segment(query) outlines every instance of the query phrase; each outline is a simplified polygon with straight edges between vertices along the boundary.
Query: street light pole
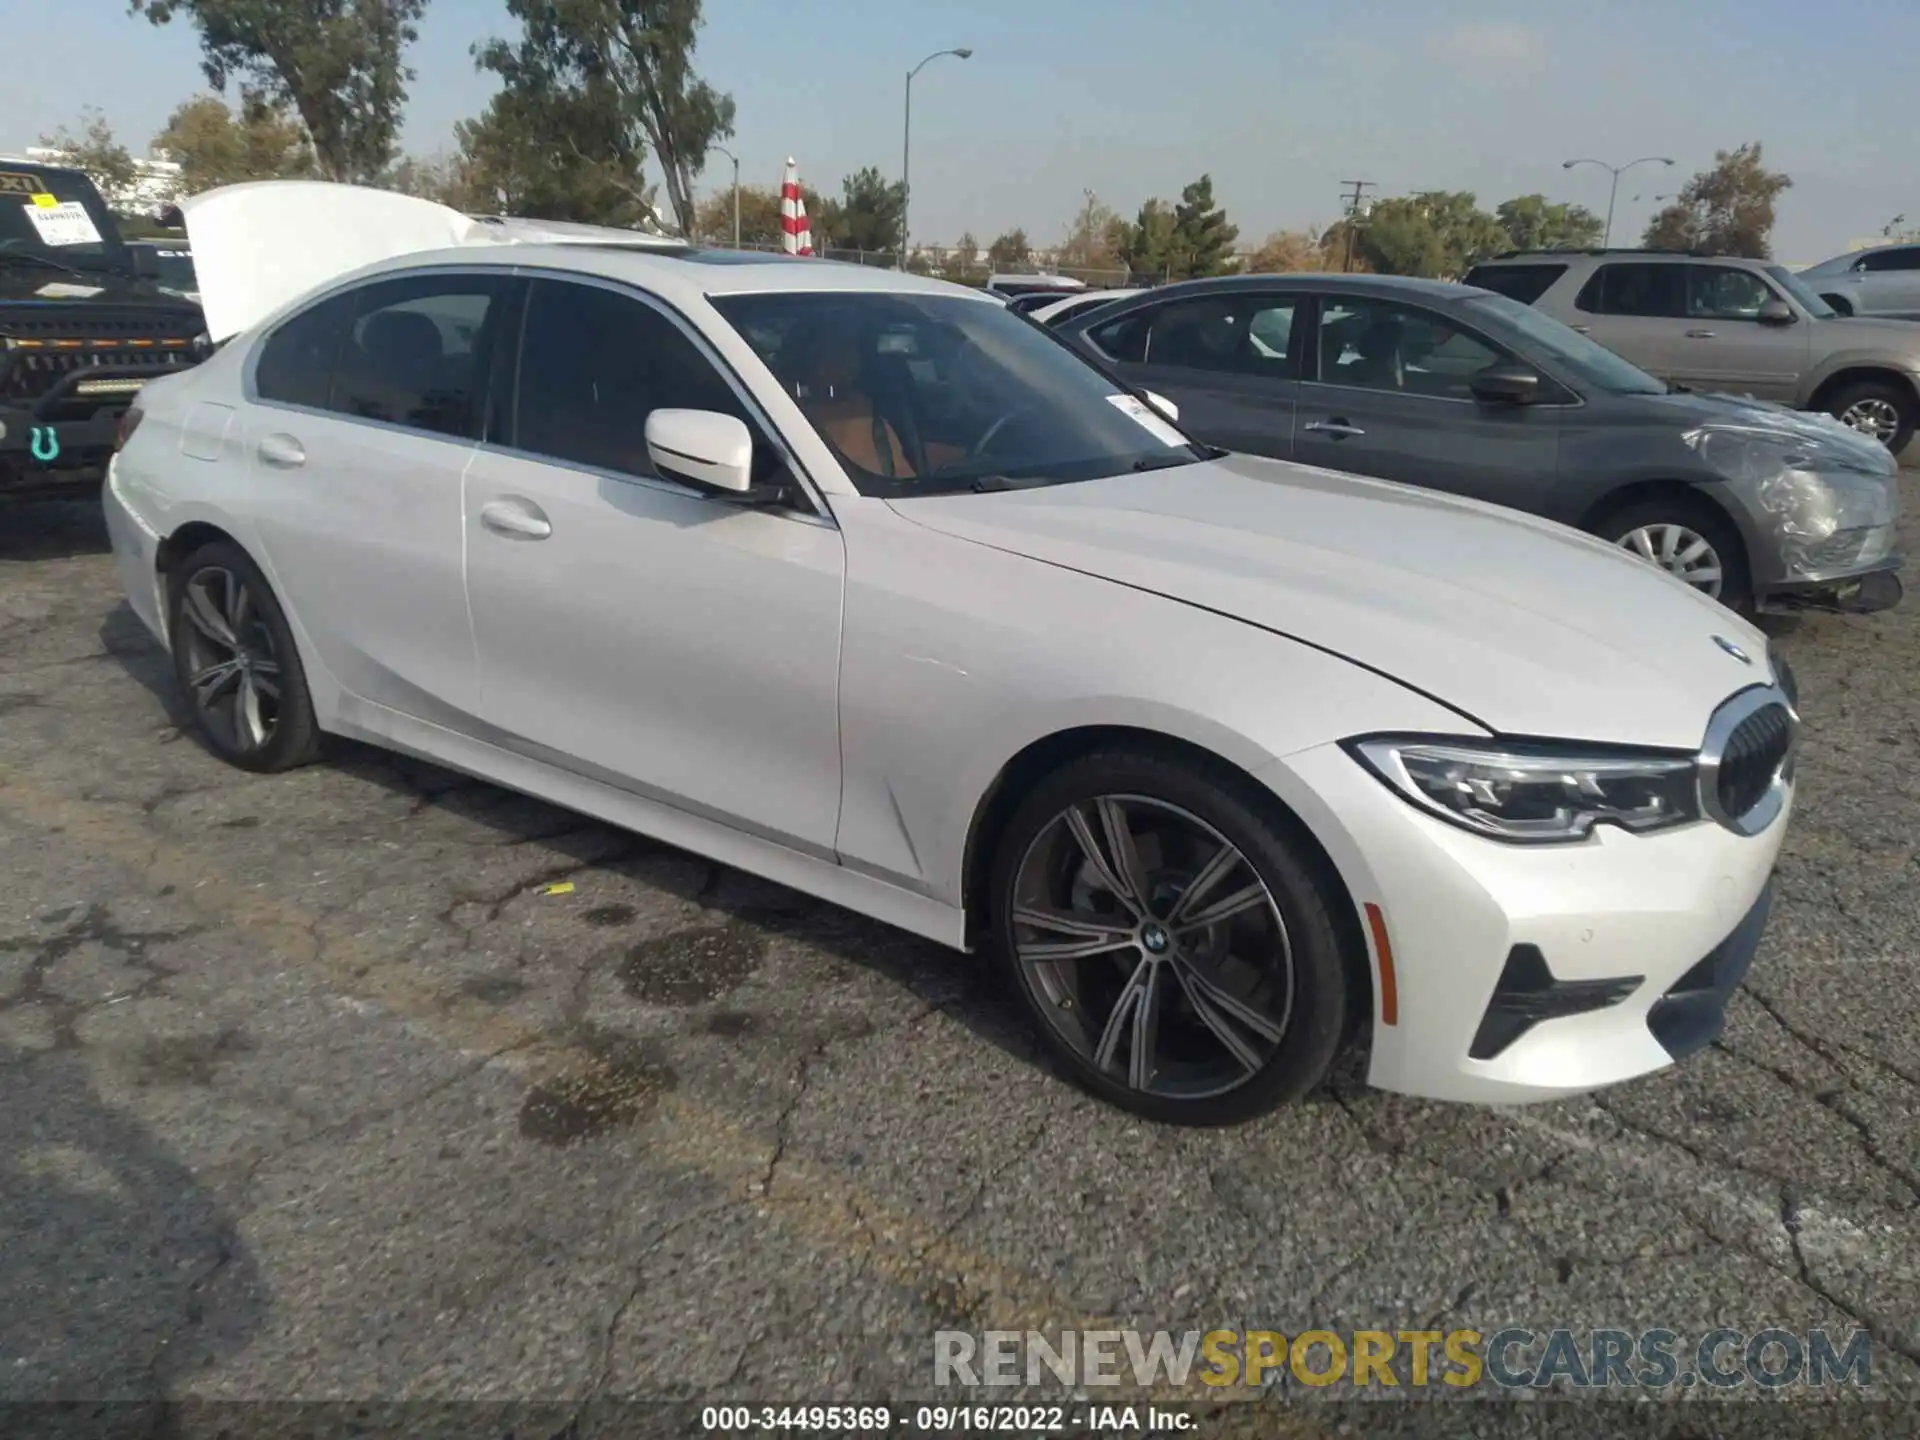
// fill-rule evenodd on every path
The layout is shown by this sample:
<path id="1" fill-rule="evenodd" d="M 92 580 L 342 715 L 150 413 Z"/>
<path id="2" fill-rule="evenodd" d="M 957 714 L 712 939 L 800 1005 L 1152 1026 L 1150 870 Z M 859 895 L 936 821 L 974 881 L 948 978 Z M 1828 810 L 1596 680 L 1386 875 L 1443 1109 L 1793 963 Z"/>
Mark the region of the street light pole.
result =
<path id="1" fill-rule="evenodd" d="M 1621 174 L 1639 165 L 1650 163 L 1658 163 L 1670 167 L 1676 162 L 1670 158 L 1659 156 L 1646 156 L 1615 166 L 1600 160 L 1587 158 L 1567 160 L 1563 164 L 1563 169 L 1570 169 L 1580 165 L 1594 165 L 1608 171 L 1611 176 L 1610 192 L 1603 248 L 1610 248 L 1610 238 L 1619 178 Z"/>
<path id="2" fill-rule="evenodd" d="M 911 88 L 914 77 L 930 62 L 949 54 L 965 61 L 973 53 L 970 48 L 960 47 L 935 52 L 924 58 L 906 74 L 903 137 L 902 196 L 902 212 L 899 268 L 905 270 L 907 261 L 909 229 L 908 218 L 910 191 Z"/>
<path id="3" fill-rule="evenodd" d="M 732 162 L 733 174 L 732 190 L 733 200 L 733 246 L 736 250 L 741 248 L 740 163 L 738 157 L 726 147 L 712 143 L 711 148 L 726 156 Z"/>

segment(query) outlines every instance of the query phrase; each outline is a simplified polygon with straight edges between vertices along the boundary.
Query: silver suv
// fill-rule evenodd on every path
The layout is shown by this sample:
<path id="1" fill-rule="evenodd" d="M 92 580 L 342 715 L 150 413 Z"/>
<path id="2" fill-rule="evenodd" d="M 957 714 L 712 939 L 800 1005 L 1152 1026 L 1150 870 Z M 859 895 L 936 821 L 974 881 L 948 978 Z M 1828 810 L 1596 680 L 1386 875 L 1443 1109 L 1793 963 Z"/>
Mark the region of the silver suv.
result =
<path id="1" fill-rule="evenodd" d="M 1638 250 L 1513 252 L 1475 266 L 1464 278 L 1467 284 L 1493 290 L 1539 308 L 1677 388 L 1748 396 L 1833 415 L 1898 454 L 1906 447 L 1920 418 L 1920 326 L 1903 321 L 1841 316 L 1799 278 L 1779 264 L 1739 258 Z"/>
<path id="2" fill-rule="evenodd" d="M 1911 320 L 1920 319 L 1920 244 L 1902 244 L 1877 247 L 1845 254 L 1798 272 L 1798 277 L 1842 316 L 1852 315 Z"/>

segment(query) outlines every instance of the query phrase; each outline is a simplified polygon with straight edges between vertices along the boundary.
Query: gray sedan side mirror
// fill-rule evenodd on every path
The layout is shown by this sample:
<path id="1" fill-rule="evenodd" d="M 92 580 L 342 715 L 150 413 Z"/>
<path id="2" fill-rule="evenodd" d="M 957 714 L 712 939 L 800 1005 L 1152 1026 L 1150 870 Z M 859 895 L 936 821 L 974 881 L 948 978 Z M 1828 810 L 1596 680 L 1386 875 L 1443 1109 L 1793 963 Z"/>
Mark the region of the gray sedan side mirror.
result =
<path id="1" fill-rule="evenodd" d="M 1487 403 L 1521 405 L 1531 404 L 1537 397 L 1541 386 L 1541 376 L 1531 368 L 1516 362 L 1501 362 L 1486 367 L 1472 376 L 1470 382 L 1472 392 L 1477 399 Z"/>

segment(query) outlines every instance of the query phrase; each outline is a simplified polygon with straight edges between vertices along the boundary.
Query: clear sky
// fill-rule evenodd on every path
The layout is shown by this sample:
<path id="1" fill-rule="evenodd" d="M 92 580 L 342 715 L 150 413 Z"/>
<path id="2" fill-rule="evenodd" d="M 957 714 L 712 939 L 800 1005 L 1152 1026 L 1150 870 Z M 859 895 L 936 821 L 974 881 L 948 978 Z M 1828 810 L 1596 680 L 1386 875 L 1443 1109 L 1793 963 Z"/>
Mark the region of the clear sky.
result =
<path id="1" fill-rule="evenodd" d="M 809 184 L 834 193 L 843 174 L 869 163 L 899 174 L 903 72 L 930 50 L 970 45 L 971 61 L 937 60 L 914 82 L 914 237 L 948 243 L 970 228 L 982 244 L 1016 223 L 1038 244 L 1058 241 L 1086 188 L 1125 213 L 1207 171 L 1245 240 L 1335 218 L 1342 179 L 1373 179 L 1383 195 L 1423 188 L 1474 190 L 1484 205 L 1535 190 L 1605 210 L 1609 177 L 1593 168 L 1564 172 L 1562 159 L 1672 155 L 1676 168 L 1644 167 L 1621 178 L 1614 241 L 1633 244 L 1655 201 L 1724 149 L 1755 138 L 1796 183 L 1781 203 L 1775 250 L 1786 261 L 1816 261 L 1904 213 L 1920 222 L 1920 159 L 1910 60 L 1920 52 L 1920 5 L 1913 0 L 1618 0 L 1598 6 L 1581 0 L 1349 0 L 1305 6 L 1266 0 L 974 0 L 951 6 L 847 0 L 708 0 L 698 69 L 736 99 L 744 181 L 772 184 L 791 153 Z M 96 105 L 138 153 L 175 104 L 202 86 L 196 33 L 184 23 L 156 30 L 119 0 L 0 0 L 0 148 L 16 150 Z M 404 141 L 417 154 L 447 148 L 454 122 L 484 106 L 490 85 L 471 65 L 470 45 L 510 29 L 502 0 L 433 0 L 422 25 Z M 717 156 L 705 187 L 727 184 L 730 166 Z"/>

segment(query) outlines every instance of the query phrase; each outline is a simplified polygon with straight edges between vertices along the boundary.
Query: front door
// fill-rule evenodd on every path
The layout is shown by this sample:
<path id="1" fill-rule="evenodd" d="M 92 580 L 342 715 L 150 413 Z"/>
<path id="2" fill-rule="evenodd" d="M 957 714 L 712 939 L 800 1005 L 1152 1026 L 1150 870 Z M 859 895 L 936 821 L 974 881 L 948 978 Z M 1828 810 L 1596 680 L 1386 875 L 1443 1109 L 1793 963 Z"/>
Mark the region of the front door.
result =
<path id="1" fill-rule="evenodd" d="M 352 694 L 415 717 L 457 725 L 474 710 L 477 688 L 462 571 L 462 475 L 473 450 L 491 354 L 513 280 L 497 274 L 441 272 L 375 282 L 339 294 L 295 315 L 269 335 L 258 358 L 247 422 L 251 500 L 268 570 L 307 628 L 307 638 L 325 669 Z"/>
<path id="2" fill-rule="evenodd" d="M 1688 388 L 1793 403 L 1798 397 L 1800 376 L 1809 361 L 1811 325 L 1802 319 L 1792 324 L 1765 324 L 1757 317 L 1764 302 L 1782 298 L 1752 269 L 1698 262 L 1684 266 L 1687 277 L 1687 319 L 1673 350 L 1672 379 Z"/>
<path id="3" fill-rule="evenodd" d="M 1131 385 L 1159 393 L 1178 405 L 1180 425 L 1194 437 L 1234 451 L 1284 459 L 1293 453 L 1294 413 L 1297 395 L 1296 297 L 1278 293 L 1235 291 L 1150 306 L 1089 328 L 1087 337 Z"/>
<path id="4" fill-rule="evenodd" d="M 812 511 L 741 507 L 665 480 L 650 467 L 644 440 L 645 419 L 654 408 L 721 410 L 757 424 L 682 320 L 635 293 L 585 281 L 535 278 L 531 287 L 508 426 L 476 454 L 466 479 L 467 586 L 479 663 L 482 715 L 504 743 L 565 768 L 795 847 L 830 855 L 838 816 L 840 781 L 837 687 L 844 552 L 839 529 Z M 762 432 L 763 462 L 778 463 Z"/>
<path id="5" fill-rule="evenodd" d="M 1550 490 L 1557 472 L 1561 408 L 1555 404 L 1497 405 L 1476 401 L 1469 382 L 1478 370 L 1513 358 L 1488 339 L 1420 306 L 1357 296 L 1329 295 L 1320 303 L 1311 377 L 1301 384 L 1293 455 L 1302 462 L 1442 490 L 1538 513 L 1551 509 Z"/>

